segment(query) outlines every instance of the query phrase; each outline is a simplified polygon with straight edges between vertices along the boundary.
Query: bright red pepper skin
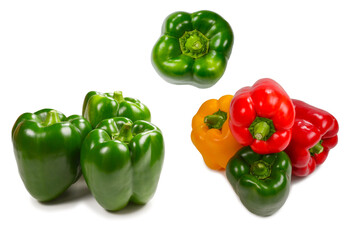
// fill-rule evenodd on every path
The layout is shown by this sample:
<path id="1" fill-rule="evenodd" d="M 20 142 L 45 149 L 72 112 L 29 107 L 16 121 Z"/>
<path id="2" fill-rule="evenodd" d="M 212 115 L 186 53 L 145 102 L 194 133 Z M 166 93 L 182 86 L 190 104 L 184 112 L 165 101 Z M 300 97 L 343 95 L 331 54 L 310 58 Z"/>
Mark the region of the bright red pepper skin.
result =
<path id="1" fill-rule="evenodd" d="M 241 145 L 246 146 L 250 146 L 257 154 L 265 154 L 276 153 L 284 150 L 289 144 L 291 137 L 291 131 L 295 118 L 295 113 L 293 104 L 290 98 L 282 87 L 272 79 L 266 78 L 258 80 L 252 87 L 244 87 L 237 92 L 231 102 L 230 111 L 229 124 L 232 134 Z M 266 138 L 259 138 L 254 129 L 257 121 L 261 122 L 263 119 L 268 122 L 270 127 L 270 133 L 263 134 Z"/>
<path id="2" fill-rule="evenodd" d="M 329 151 L 337 145 L 338 139 L 337 134 L 339 130 L 339 126 L 336 118 L 329 113 L 325 111 L 298 100 L 293 99 L 292 101 L 295 107 L 296 117 L 292 130 L 292 139 L 285 151 L 290 157 L 293 168 L 292 175 L 304 177 L 310 174 L 315 170 L 316 166 L 322 164 L 328 156 Z M 311 149 L 319 143 L 321 146 L 321 151 L 316 153 L 311 153 Z"/>

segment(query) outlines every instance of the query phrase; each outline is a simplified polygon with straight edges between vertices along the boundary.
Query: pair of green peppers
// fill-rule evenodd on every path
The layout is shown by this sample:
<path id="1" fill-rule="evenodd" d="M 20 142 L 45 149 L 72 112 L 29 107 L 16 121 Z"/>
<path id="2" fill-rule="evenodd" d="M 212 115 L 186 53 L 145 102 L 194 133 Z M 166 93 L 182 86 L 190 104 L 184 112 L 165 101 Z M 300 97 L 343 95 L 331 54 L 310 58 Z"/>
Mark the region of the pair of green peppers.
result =
<path id="1" fill-rule="evenodd" d="M 122 209 L 130 202 L 141 204 L 147 203 L 155 193 L 161 172 L 164 156 L 164 142 L 161 130 L 150 122 L 150 112 L 146 106 L 136 99 L 123 97 L 121 92 L 107 93 L 89 92 L 85 98 L 83 106 L 83 116 L 73 115 L 67 118 L 64 114 L 52 109 L 44 109 L 34 113 L 25 113 L 20 116 L 15 123 L 12 130 L 12 141 L 20 175 L 27 190 L 34 198 L 42 202 L 53 200 L 63 193 L 67 188 L 78 180 L 82 173 L 91 192 L 99 204 L 107 210 L 114 211 Z"/>

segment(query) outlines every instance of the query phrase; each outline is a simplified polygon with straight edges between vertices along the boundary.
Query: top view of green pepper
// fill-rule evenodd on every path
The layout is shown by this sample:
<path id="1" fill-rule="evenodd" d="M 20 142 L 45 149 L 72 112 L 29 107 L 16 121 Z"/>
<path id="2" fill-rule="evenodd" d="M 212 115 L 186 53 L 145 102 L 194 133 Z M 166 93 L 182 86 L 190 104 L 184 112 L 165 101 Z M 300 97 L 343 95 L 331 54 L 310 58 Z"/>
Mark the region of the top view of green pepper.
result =
<path id="1" fill-rule="evenodd" d="M 116 91 L 113 93 L 102 93 L 94 91 L 89 91 L 84 100 L 82 112 L 83 116 L 90 122 L 93 128 L 95 128 L 99 122 L 105 119 L 116 117 L 126 117 L 133 121 L 140 120 L 151 121 L 151 115 L 149 109 L 142 103 L 138 100 L 133 98 L 127 97 L 123 97 L 122 91 Z"/>
<path id="2" fill-rule="evenodd" d="M 155 69 L 166 81 L 176 84 L 189 84 L 201 88 L 207 88 L 212 86 L 221 78 L 225 71 L 231 52 L 233 44 L 233 33 L 229 23 L 216 13 L 209 11 L 199 11 L 191 14 L 186 12 L 175 12 L 168 16 L 163 23 L 161 36 L 155 45 L 152 52 L 152 62 Z"/>

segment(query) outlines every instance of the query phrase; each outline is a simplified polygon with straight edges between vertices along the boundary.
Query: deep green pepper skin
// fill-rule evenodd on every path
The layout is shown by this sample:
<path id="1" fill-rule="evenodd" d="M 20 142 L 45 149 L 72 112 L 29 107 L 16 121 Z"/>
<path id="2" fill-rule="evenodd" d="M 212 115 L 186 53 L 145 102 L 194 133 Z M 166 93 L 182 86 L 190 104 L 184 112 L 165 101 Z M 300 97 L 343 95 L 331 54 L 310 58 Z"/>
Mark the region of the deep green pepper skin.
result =
<path id="1" fill-rule="evenodd" d="M 81 174 L 80 163 L 80 153 L 82 141 L 85 137 L 92 129 L 90 123 L 85 119 L 78 115 L 73 115 L 67 118 L 62 113 L 49 109 L 43 109 L 34 113 L 25 113 L 20 116 L 15 123 L 12 130 L 12 139 L 14 150 L 19 172 L 25 187 L 32 196 L 39 201 L 49 201 L 54 199 L 66 190 L 72 184 L 78 179 Z"/>
<path id="2" fill-rule="evenodd" d="M 84 142 L 81 151 L 81 165 L 84 178 L 92 194 L 100 205 L 107 210 L 112 211 L 116 211 L 122 209 L 130 202 L 138 204 L 145 204 L 152 198 L 156 190 L 162 167 L 164 156 L 164 141 L 160 129 L 148 122 L 141 120 L 133 122 L 130 119 L 122 117 L 117 117 L 104 120 L 98 124 L 97 128 L 89 133 Z"/>
<path id="3" fill-rule="evenodd" d="M 254 214 L 262 216 L 267 216 L 271 215 L 281 208 L 285 202 L 289 194 L 291 178 L 291 163 L 289 157 L 285 152 L 281 152 L 272 154 L 262 155 L 256 153 L 248 146 L 238 151 L 231 159 L 228 163 L 226 169 L 226 176 L 235 191 L 246 208 Z"/>
<path id="4" fill-rule="evenodd" d="M 138 100 L 133 98 L 127 97 L 122 97 L 122 92 L 118 91 L 111 93 L 102 93 L 94 91 L 89 91 L 86 96 L 84 100 L 82 114 L 91 124 L 94 129 L 99 122 L 105 119 L 116 117 L 127 117 L 133 121 L 140 120 L 151 121 L 151 115 L 149 109 L 142 103 Z"/>
<path id="5" fill-rule="evenodd" d="M 161 36 L 155 45 L 152 52 L 152 63 L 157 72 L 168 82 L 176 84 L 189 84 L 201 88 L 207 88 L 212 86 L 221 78 L 224 73 L 232 50 L 233 42 L 233 32 L 228 22 L 216 13 L 209 11 L 199 11 L 191 14 L 186 12 L 175 12 L 168 16 L 163 23 Z M 199 31 L 205 37 L 196 38 L 194 42 L 188 43 L 185 49 L 180 39 L 195 30 Z M 193 46 L 199 48 L 193 50 Z"/>

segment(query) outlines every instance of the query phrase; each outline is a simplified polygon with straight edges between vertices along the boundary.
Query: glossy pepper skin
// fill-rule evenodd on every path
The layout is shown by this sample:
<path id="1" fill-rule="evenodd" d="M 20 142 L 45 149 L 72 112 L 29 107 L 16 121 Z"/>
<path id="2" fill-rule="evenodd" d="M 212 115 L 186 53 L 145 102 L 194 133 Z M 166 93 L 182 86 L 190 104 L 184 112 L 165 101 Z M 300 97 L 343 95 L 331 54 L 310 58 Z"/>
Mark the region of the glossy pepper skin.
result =
<path id="1" fill-rule="evenodd" d="M 339 130 L 339 126 L 336 118 L 329 113 L 325 111 L 298 100 L 292 99 L 296 112 L 296 117 L 292 132 L 292 139 L 285 151 L 290 157 L 293 168 L 293 175 L 303 177 L 309 175 L 315 170 L 316 166 L 322 164 L 327 157 L 330 150 L 335 147 L 338 141 L 338 137 L 337 134 Z"/>
<path id="2" fill-rule="evenodd" d="M 152 62 L 155 69 L 166 81 L 175 84 L 187 84 L 195 86 L 199 88 L 207 88 L 212 86 L 221 78 L 225 71 L 232 49 L 234 39 L 232 30 L 228 22 L 216 13 L 209 11 L 199 11 L 194 13 L 180 12 L 175 12 L 169 15 L 163 23 L 161 36 L 155 45 L 152 52 Z"/>
<path id="3" fill-rule="evenodd" d="M 235 140 L 230 131 L 228 124 L 228 115 L 230 103 L 233 97 L 232 95 L 226 95 L 218 99 L 210 99 L 203 103 L 192 120 L 192 127 L 191 138 L 193 143 L 200 153 L 201 153 L 205 163 L 208 167 L 214 170 L 218 170 L 225 169 L 228 161 L 242 146 Z"/>
<path id="4" fill-rule="evenodd" d="M 99 204 L 108 211 L 116 211 L 122 209 L 130 202 L 138 204 L 144 204 L 148 202 L 155 193 L 160 176 L 164 157 L 164 142 L 162 134 L 159 128 L 148 122 L 141 120 L 133 122 L 129 119 L 121 116 L 101 121 L 95 129 L 89 133 L 84 142 L 81 151 L 81 165 L 84 178 L 91 192 Z"/>
<path id="5" fill-rule="evenodd" d="M 229 124 L 232 134 L 238 142 L 244 146 L 250 146 L 256 152 L 260 154 L 266 154 L 279 152 L 284 150 L 289 144 L 291 137 L 291 129 L 294 123 L 295 117 L 295 113 L 293 103 L 285 91 L 278 83 L 271 79 L 266 78 L 258 80 L 252 87 L 245 87 L 237 91 L 231 103 Z"/>
<path id="6" fill-rule="evenodd" d="M 39 201 L 49 201 L 54 199 L 62 193 L 79 178 L 81 173 L 80 168 L 80 151 L 82 142 L 88 132 L 92 130 L 91 126 L 87 120 L 77 115 L 73 115 L 67 118 L 60 112 L 50 109 L 43 109 L 34 113 L 25 113 L 20 116 L 15 123 L 12 130 L 12 139 L 14 150 L 19 172 L 25 187 L 32 196 Z"/>
<path id="7" fill-rule="evenodd" d="M 140 120 L 151 121 L 151 115 L 149 109 L 142 103 L 138 100 L 133 98 L 127 97 L 123 97 L 122 91 L 116 91 L 113 93 L 102 93 L 94 91 L 89 91 L 86 96 L 84 100 L 82 113 L 85 118 L 90 122 L 93 128 L 95 128 L 99 122 L 105 119 L 116 117 L 127 117 L 133 121 Z"/>
<path id="8" fill-rule="evenodd" d="M 226 168 L 226 176 L 241 201 L 248 210 L 257 215 L 264 216 L 270 216 L 280 209 L 284 204 L 289 194 L 291 178 L 291 163 L 288 155 L 284 152 L 262 155 L 254 152 L 251 148 L 247 146 L 238 151 L 230 160 Z"/>

